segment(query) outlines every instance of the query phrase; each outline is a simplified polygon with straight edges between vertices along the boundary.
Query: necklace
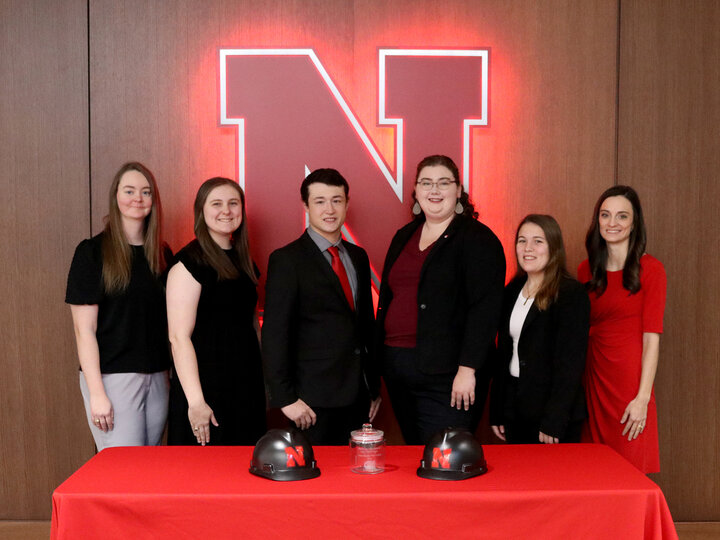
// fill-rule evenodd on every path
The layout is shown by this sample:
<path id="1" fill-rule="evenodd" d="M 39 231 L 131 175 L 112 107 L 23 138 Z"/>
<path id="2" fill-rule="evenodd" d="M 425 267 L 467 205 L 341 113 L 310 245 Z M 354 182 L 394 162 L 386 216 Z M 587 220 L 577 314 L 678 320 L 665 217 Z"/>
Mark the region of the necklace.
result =
<path id="1" fill-rule="evenodd" d="M 538 290 L 534 291 L 531 295 L 528 285 L 527 281 L 526 283 L 522 289 L 523 295 L 525 299 L 523 303 L 523 305 L 527 305 L 527 302 L 532 299 L 534 299 L 534 297 Z"/>

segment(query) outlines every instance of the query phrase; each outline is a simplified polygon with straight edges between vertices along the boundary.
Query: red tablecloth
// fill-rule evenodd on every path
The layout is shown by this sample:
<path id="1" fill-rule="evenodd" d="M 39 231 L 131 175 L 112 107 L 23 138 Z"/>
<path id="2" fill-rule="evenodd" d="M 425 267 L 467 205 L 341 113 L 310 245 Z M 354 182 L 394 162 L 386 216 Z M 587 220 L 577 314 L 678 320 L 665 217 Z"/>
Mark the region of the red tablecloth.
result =
<path id="1" fill-rule="evenodd" d="M 53 492 L 52 539 L 225 538 L 276 538 L 286 540 L 310 538 L 437 538 L 451 540 L 462 538 L 556 538 L 643 539 L 678 538 L 662 490 L 613 451 L 602 445 L 561 445 L 485 446 L 488 474 L 462 481 L 432 481 L 415 476 L 423 448 L 395 446 L 387 447 L 388 471 L 377 475 L 360 475 L 350 472 L 347 447 L 316 447 L 315 454 L 322 476 L 308 481 L 276 482 L 251 475 L 248 471 L 252 447 L 149 447 L 111 448 L 100 452 Z"/>

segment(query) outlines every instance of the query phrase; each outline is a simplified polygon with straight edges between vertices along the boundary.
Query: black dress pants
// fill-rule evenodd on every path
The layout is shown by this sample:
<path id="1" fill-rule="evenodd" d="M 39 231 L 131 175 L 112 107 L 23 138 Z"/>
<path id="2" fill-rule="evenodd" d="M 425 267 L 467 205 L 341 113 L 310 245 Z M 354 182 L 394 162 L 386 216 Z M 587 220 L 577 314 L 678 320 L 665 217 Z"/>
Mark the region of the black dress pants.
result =
<path id="1" fill-rule="evenodd" d="M 540 420 L 535 411 L 526 411 L 518 410 L 515 406 L 518 387 L 517 378 L 511 376 L 507 388 L 507 394 L 505 431 L 506 441 L 511 444 L 539 444 Z M 559 438 L 559 443 L 576 443 L 580 442 L 581 427 L 583 420 L 576 420 L 570 422 L 567 426 L 563 437 Z"/>
<path id="2" fill-rule="evenodd" d="M 476 403 L 467 411 L 450 406 L 452 385 L 456 373 L 432 375 L 421 372 L 417 367 L 417 356 L 414 348 L 399 348 L 385 346 L 383 360 L 384 378 L 392 406 L 406 444 L 411 445 L 425 445 L 434 433 L 449 427 L 466 428 L 474 433 L 481 415 L 487 389 L 481 384 L 476 384 Z"/>
<path id="3" fill-rule="evenodd" d="M 508 420 L 505 426 L 506 441 L 511 444 L 540 444 L 539 437 L 540 430 L 538 421 Z M 580 437 L 582 421 L 568 423 L 564 437 L 559 439 L 559 443 L 576 443 L 580 442 Z"/>

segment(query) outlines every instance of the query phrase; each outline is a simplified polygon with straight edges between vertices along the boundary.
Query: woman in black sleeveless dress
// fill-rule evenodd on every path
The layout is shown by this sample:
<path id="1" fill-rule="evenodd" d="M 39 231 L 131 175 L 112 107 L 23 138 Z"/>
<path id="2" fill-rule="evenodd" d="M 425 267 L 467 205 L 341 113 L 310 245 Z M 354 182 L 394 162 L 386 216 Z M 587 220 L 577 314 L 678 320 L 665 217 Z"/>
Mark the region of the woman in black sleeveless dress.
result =
<path id="1" fill-rule="evenodd" d="M 234 182 L 223 178 L 214 178 L 205 182 L 199 189 L 194 206 L 196 238 L 179 252 L 168 276 L 167 293 L 169 332 L 175 367 L 171 385 L 168 443 L 178 445 L 204 444 L 225 445 L 253 445 L 266 431 L 265 397 L 257 330 L 257 270 L 249 255 L 243 190 Z"/>

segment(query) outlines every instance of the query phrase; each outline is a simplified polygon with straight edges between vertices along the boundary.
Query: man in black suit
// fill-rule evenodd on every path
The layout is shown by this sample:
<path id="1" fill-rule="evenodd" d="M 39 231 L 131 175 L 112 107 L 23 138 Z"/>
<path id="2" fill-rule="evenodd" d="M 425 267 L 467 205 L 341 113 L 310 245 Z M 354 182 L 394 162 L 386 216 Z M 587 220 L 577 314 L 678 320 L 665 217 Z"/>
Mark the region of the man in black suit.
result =
<path id="1" fill-rule="evenodd" d="M 362 248 L 342 240 L 341 230 L 347 212 L 349 188 L 347 181 L 335 169 L 319 169 L 307 176 L 301 186 L 301 195 L 309 220 L 309 227 L 299 239 L 273 252 L 269 259 L 262 338 L 264 372 L 271 407 L 279 407 L 288 419 L 305 432 L 312 444 L 347 444 L 351 430 L 374 418 L 380 403 L 379 393 L 380 383 L 371 348 L 374 321 L 368 256 Z"/>

